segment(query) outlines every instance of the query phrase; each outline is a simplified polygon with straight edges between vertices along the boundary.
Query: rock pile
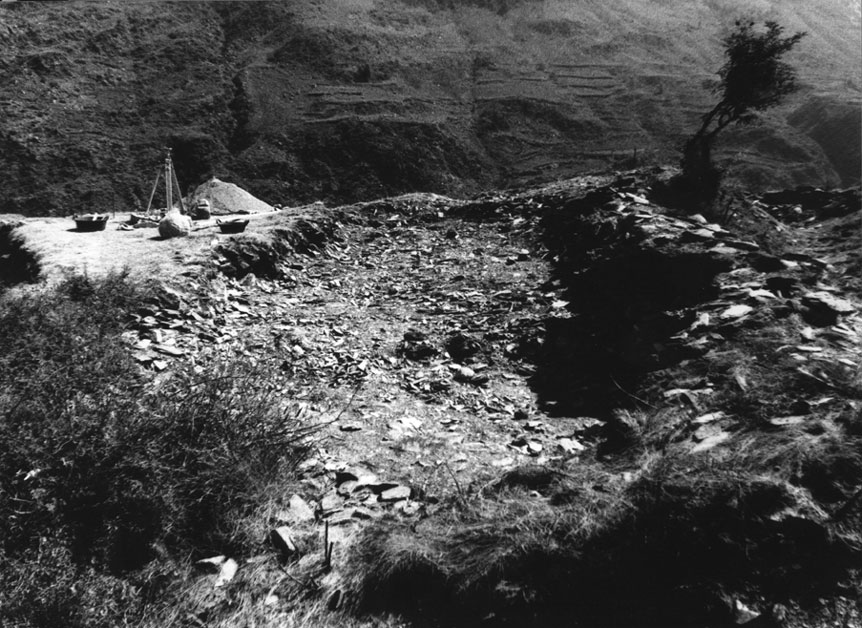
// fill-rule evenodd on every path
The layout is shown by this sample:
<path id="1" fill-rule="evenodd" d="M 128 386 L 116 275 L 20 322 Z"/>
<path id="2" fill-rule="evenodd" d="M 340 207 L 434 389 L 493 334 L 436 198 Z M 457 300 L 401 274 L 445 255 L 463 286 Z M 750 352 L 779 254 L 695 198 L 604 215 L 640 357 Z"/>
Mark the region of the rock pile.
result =
<path id="1" fill-rule="evenodd" d="M 796 252 L 769 254 L 752 240 L 743 239 L 699 216 L 673 217 L 620 191 L 604 188 L 574 206 L 545 214 L 546 241 L 555 254 L 557 278 L 567 287 L 566 301 L 573 318 L 547 327 L 539 378 L 546 382 L 545 398 L 589 408 L 603 416 L 626 400 L 628 390 L 643 390 L 647 381 L 666 382 L 684 372 L 716 372 L 715 362 L 724 354 L 747 355 L 752 345 L 766 344 L 776 351 L 768 368 L 791 381 L 807 382 L 822 392 L 818 398 L 792 398 L 786 388 L 776 393 L 781 399 L 771 400 L 772 426 L 807 424 L 815 414 L 809 410 L 803 418 L 790 420 L 802 406 L 813 408 L 829 389 L 852 379 L 862 347 L 862 318 L 855 298 L 834 285 L 835 269 L 822 259 Z M 655 390 L 665 404 L 683 403 L 699 415 L 692 437 L 694 451 L 704 451 L 726 440 L 737 419 L 707 413 L 718 381 L 698 377 L 688 383 Z M 733 376 L 743 392 L 750 387 L 741 364 Z M 805 192 L 823 202 L 824 194 Z"/>
<path id="2" fill-rule="evenodd" d="M 252 214 L 270 212 L 274 211 L 273 207 L 234 184 L 221 181 L 217 178 L 213 178 L 198 187 L 192 195 L 190 202 L 190 207 L 195 207 L 198 201 L 205 200 L 209 202 L 211 215 L 246 214 Z"/>
<path id="3" fill-rule="evenodd" d="M 824 219 L 844 216 L 859 210 L 862 203 L 862 195 L 859 188 L 853 188 L 844 190 L 832 191 L 807 186 L 789 190 L 768 192 L 759 196 L 759 201 L 769 206 L 769 211 L 777 217 L 788 222 L 792 222 L 812 217 L 819 219 Z"/>

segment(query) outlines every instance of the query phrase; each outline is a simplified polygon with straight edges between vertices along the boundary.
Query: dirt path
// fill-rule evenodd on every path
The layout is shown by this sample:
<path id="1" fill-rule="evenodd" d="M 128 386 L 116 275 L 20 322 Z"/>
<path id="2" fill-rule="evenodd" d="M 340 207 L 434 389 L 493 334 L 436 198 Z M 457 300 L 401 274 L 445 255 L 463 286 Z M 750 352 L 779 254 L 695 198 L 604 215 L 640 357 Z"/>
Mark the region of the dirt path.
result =
<path id="1" fill-rule="evenodd" d="M 50 284 L 72 272 L 82 272 L 94 277 L 101 277 L 113 272 L 127 270 L 134 278 L 156 278 L 170 283 L 180 276 L 194 277 L 211 264 L 216 248 L 231 236 L 220 233 L 215 219 L 195 222 L 190 237 L 162 240 L 155 228 L 132 229 L 127 227 L 128 215 L 116 214 L 109 221 L 104 231 L 85 233 L 79 232 L 70 218 L 28 218 L 17 215 L 0 214 L 0 222 L 22 223 L 15 231 L 23 240 L 25 246 L 38 260 L 42 280 Z M 218 217 L 223 220 L 237 217 L 250 220 L 247 233 L 262 233 L 274 226 L 291 223 L 296 217 L 307 213 L 306 208 L 295 208 L 267 214 L 256 214 Z"/>

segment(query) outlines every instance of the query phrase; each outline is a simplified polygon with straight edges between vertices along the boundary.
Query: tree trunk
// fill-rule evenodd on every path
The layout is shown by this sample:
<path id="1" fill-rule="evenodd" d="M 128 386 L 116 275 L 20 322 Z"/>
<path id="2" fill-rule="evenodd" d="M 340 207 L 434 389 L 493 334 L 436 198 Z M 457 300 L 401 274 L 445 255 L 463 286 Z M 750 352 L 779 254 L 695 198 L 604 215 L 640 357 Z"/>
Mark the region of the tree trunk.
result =
<path id="1" fill-rule="evenodd" d="M 694 200 L 701 204 L 711 203 L 717 196 L 720 184 L 721 172 L 713 165 L 711 157 L 712 137 L 699 132 L 685 143 L 682 165 L 684 179 L 688 189 Z"/>

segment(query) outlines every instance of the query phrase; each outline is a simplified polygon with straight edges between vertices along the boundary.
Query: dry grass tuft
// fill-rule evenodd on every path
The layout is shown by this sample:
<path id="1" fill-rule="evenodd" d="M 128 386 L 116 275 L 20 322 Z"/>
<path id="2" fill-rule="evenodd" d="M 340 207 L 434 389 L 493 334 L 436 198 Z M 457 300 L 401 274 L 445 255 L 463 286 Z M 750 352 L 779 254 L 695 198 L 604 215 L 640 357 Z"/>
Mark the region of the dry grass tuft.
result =
<path id="1" fill-rule="evenodd" d="M 305 441 L 315 428 L 301 421 L 291 406 L 278 398 L 266 371 L 241 364 L 214 363 L 200 374 L 178 364 L 171 377 L 157 386 L 132 362 L 121 336 L 129 312 L 146 300 L 149 290 L 116 275 L 99 282 L 75 275 L 59 287 L 8 301 L 0 312 L 0 336 L 7 339 L 0 347 L 0 557 L 6 566 L 0 575 L 0 624 L 18 626 L 70 626 L 121 625 L 154 603 L 172 577 L 171 562 L 210 553 L 239 550 L 253 543 L 236 524 L 255 507 L 273 479 L 286 474 L 305 454 Z"/>
<path id="2" fill-rule="evenodd" d="M 709 625 L 731 619 L 731 598 L 755 590 L 772 601 L 811 600 L 840 588 L 854 570 L 862 567 L 862 538 L 855 527 L 834 521 L 807 481 L 816 470 L 830 468 L 829 485 L 843 487 L 843 503 L 856 498 L 850 491 L 859 468 L 861 442 L 823 437 L 807 442 L 778 439 L 772 448 L 762 436 L 740 438 L 738 449 L 726 448 L 717 458 L 678 452 L 639 454 L 626 476 L 608 467 L 589 462 L 574 471 L 531 467 L 509 471 L 488 490 L 472 495 L 467 508 L 442 510 L 413 526 L 381 524 L 368 529 L 350 560 L 357 612 L 395 611 L 409 618 L 434 618 L 444 624 L 471 625 L 482 618 L 526 625 Z"/>

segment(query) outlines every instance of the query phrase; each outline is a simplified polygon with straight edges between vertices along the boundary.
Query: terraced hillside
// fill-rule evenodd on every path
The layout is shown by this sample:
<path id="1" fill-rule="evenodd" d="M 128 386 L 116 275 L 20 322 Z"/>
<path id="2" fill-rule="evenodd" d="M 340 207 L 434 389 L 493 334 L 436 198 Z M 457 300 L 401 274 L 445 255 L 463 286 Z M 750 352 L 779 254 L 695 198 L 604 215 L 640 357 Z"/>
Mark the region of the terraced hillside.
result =
<path id="1" fill-rule="evenodd" d="M 5 175 L 0 212 L 67 213 L 87 207 L 126 209 L 145 202 L 162 147 L 173 146 L 182 185 L 193 186 L 213 174 L 240 184 L 270 203 L 365 199 L 402 191 L 432 191 L 460 195 L 491 187 L 529 184 L 602 168 L 677 161 L 677 147 L 712 102 L 708 84 L 721 64 L 720 33 L 736 16 L 777 19 L 789 29 L 810 33 L 789 60 L 799 68 L 803 89 L 760 125 L 737 130 L 724 141 L 720 157 L 735 179 L 755 188 L 848 184 L 860 178 L 860 106 L 862 102 L 859 4 L 842 0 L 814 3 L 746 2 L 730 0 L 601 3 L 596 0 L 293 0 L 269 3 L 3 3 L 0 7 L 0 108 L 0 165 Z"/>

